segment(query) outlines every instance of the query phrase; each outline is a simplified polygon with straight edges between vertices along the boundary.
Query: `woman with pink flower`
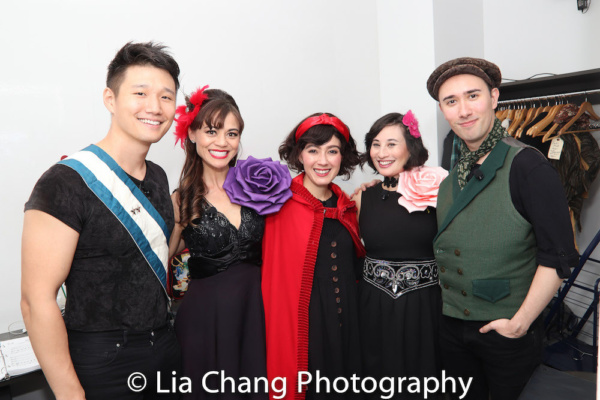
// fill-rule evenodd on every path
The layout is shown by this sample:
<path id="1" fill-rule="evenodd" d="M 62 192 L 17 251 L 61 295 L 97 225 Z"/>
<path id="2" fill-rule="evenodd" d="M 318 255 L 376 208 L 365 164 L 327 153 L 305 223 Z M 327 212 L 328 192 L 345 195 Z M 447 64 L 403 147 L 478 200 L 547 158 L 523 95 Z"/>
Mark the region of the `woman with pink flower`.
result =
<path id="1" fill-rule="evenodd" d="M 391 113 L 380 118 L 372 126 L 365 138 L 366 151 L 362 156 L 362 164 L 366 163 L 384 177 L 384 181 L 354 196 L 359 212 L 359 226 L 367 253 L 359 288 L 359 315 L 364 377 L 435 377 L 439 375 L 440 367 L 437 333 L 442 306 L 437 267 L 434 256 L 432 242 L 437 230 L 435 206 L 439 184 L 448 173 L 441 168 L 424 167 L 429 154 L 423 144 L 415 116 L 409 111 L 406 115 Z"/>

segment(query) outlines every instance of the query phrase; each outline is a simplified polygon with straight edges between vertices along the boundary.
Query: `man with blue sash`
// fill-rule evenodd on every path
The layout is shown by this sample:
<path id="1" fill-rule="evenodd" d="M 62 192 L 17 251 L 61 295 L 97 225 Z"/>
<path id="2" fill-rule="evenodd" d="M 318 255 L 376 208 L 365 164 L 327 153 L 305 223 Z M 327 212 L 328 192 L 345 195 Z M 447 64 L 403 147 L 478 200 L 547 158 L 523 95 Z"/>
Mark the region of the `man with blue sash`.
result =
<path id="1" fill-rule="evenodd" d="M 91 145 L 52 166 L 37 182 L 25 209 L 22 249 L 22 312 L 34 350 L 49 384 L 57 399 L 130 399 L 177 398 L 178 394 L 158 393 L 160 388 L 170 388 L 172 377 L 180 371 L 180 351 L 169 323 L 169 301 L 166 291 L 166 272 L 169 236 L 175 222 L 166 174 L 159 166 L 145 159 L 151 145 L 159 141 L 170 128 L 175 114 L 179 67 L 161 44 L 130 42 L 120 49 L 108 67 L 107 84 L 103 94 L 104 104 L 111 114 L 111 124 L 107 135 L 95 145 Z M 56 302 L 56 294 L 64 281 L 68 290 L 63 320 Z"/>
<path id="2" fill-rule="evenodd" d="M 542 154 L 509 136 L 495 115 L 501 80 L 500 68 L 487 60 L 465 57 L 449 61 L 439 66 L 430 76 L 427 85 L 430 95 L 436 100 L 447 121 L 460 140 L 460 156 L 457 164 L 440 186 L 437 208 L 438 232 L 434 240 L 434 252 L 439 269 L 443 303 L 443 314 L 440 332 L 443 367 L 448 375 L 474 380 L 465 399 L 516 400 L 541 360 L 542 330 L 540 314 L 578 261 L 565 194 L 557 173 Z"/>

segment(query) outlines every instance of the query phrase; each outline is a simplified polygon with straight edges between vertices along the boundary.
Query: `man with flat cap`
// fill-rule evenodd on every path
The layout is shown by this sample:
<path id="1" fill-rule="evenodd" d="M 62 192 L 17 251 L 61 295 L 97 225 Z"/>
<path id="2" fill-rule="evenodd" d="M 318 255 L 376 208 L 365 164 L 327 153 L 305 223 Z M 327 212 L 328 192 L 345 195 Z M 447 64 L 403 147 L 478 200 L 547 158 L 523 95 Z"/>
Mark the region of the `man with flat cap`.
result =
<path id="1" fill-rule="evenodd" d="M 540 314 L 578 261 L 565 193 L 557 173 L 542 154 L 510 137 L 495 115 L 502 74 L 496 65 L 486 60 L 473 58 L 459 58 L 440 65 L 429 77 L 427 87 L 454 131 L 461 140 L 459 161 L 440 186 L 437 208 L 438 233 L 434 240 L 434 249 L 440 272 L 443 301 L 443 316 L 440 331 L 443 365 L 447 375 L 473 379 L 466 399 L 516 400 L 540 362 L 543 330 Z"/>

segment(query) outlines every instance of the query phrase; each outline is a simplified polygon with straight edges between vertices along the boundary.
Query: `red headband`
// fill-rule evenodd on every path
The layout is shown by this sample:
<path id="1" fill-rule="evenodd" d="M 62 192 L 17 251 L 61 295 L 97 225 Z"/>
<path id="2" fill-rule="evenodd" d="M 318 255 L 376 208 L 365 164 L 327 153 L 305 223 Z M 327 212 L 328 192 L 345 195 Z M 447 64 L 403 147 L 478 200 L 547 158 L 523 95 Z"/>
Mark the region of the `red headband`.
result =
<path id="1" fill-rule="evenodd" d="M 339 119 L 336 117 L 332 117 L 326 114 L 321 114 L 321 115 L 308 118 L 302 122 L 296 131 L 295 137 L 296 141 L 309 129 L 314 126 L 319 125 L 330 125 L 337 129 L 349 143 L 349 136 L 350 136 L 348 127 Z"/>
<path id="2" fill-rule="evenodd" d="M 175 129 L 176 143 L 181 140 L 181 146 L 183 149 L 185 140 L 188 136 L 188 129 L 193 122 L 200 110 L 202 104 L 208 97 L 203 91 L 208 88 L 208 84 L 192 94 L 189 100 L 193 106 L 193 110 L 188 111 L 186 105 L 182 105 L 176 108 L 176 118 L 175 116 L 176 125 Z"/>

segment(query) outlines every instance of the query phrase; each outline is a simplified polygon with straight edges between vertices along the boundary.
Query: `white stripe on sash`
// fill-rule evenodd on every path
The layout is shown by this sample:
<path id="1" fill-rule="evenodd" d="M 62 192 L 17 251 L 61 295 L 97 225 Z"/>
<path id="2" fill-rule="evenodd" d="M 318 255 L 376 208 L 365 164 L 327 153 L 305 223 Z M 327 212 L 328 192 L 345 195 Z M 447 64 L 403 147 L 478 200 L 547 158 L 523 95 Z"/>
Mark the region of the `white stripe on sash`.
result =
<path id="1" fill-rule="evenodd" d="M 107 164 L 91 151 L 84 150 L 76 153 L 64 160 L 66 165 L 72 166 L 68 164 L 68 159 L 77 160 L 90 170 L 98 181 L 107 189 L 114 198 L 124 209 L 142 232 L 166 273 L 168 264 L 168 240 L 163 229 L 143 205 L 135 196 L 130 189 Z M 100 198 L 121 222 L 132 236 L 139 248 L 140 246 L 138 241 L 127 225 L 104 200 Z M 140 247 L 141 252 L 152 267 L 152 262 Z M 163 282 L 157 274 L 157 278 Z"/>

